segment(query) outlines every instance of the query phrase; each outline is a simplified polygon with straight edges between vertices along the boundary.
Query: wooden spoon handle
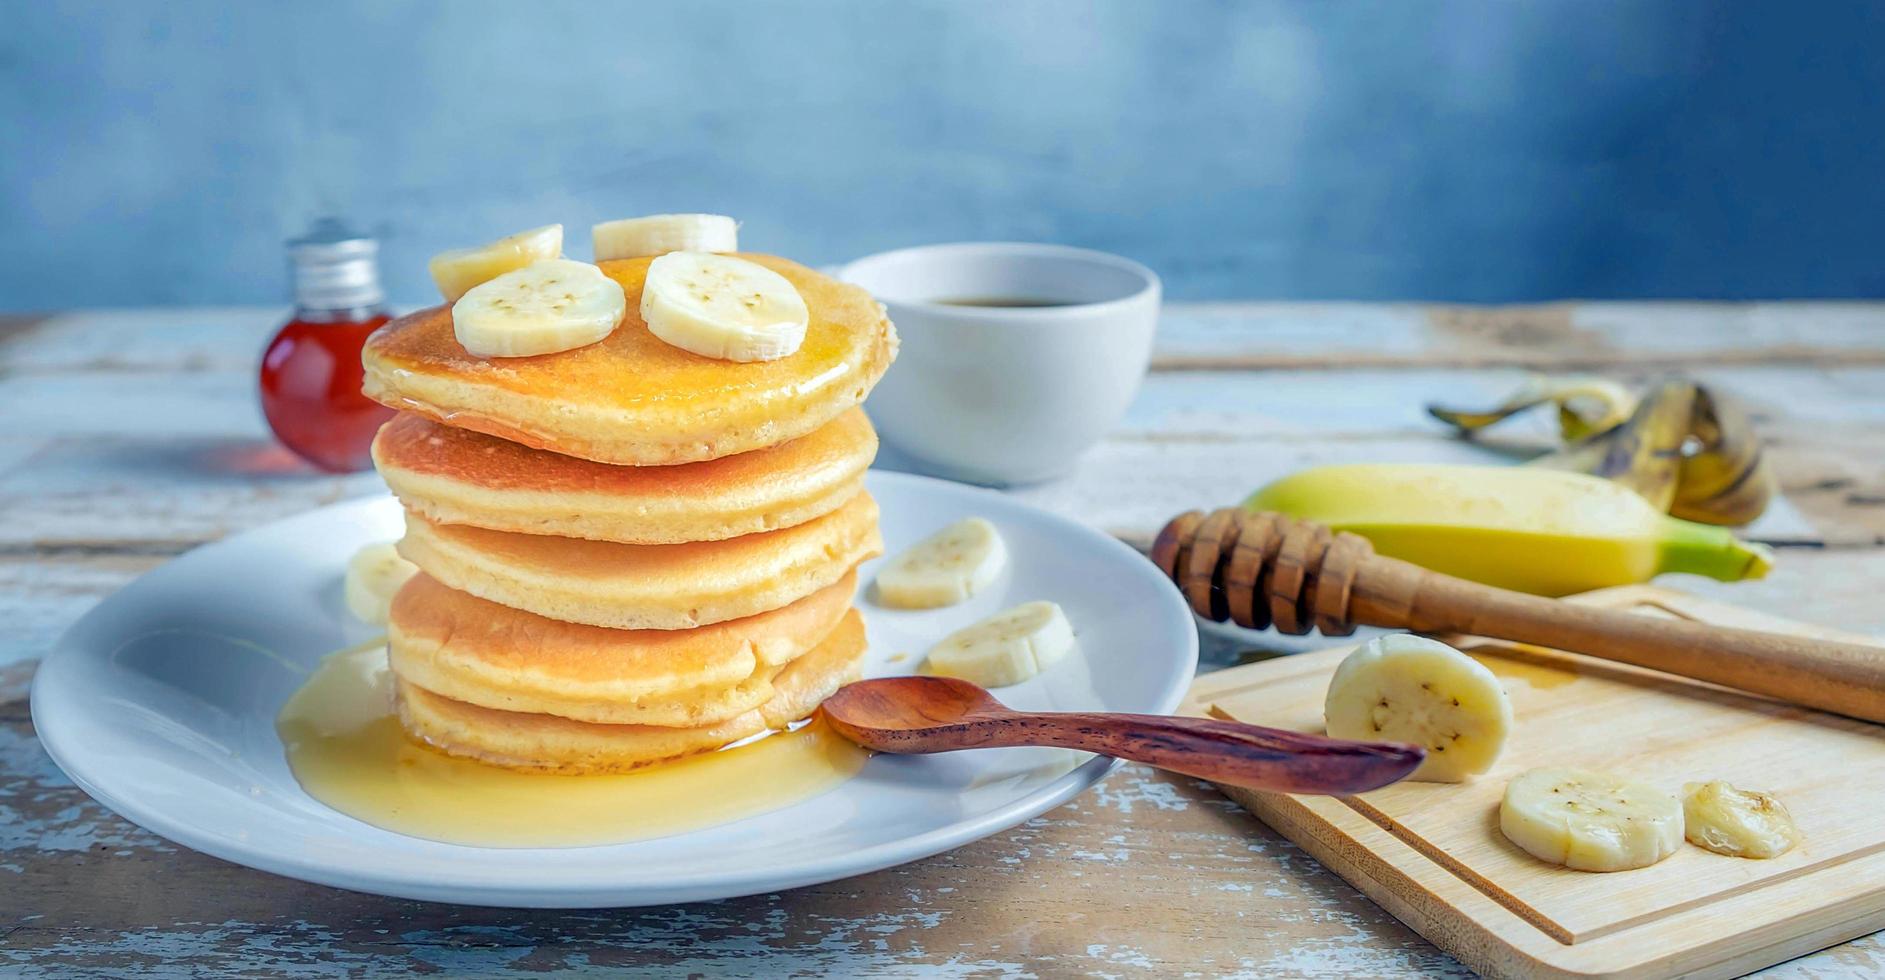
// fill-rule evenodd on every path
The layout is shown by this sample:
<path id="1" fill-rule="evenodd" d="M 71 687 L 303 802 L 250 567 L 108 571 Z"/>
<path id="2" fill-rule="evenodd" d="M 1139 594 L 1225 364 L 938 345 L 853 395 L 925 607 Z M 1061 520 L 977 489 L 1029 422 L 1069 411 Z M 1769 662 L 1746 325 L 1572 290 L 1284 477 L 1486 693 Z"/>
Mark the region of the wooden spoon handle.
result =
<path id="1" fill-rule="evenodd" d="M 1086 751 L 1133 761 L 1219 783 L 1280 792 L 1343 795 L 1364 792 L 1401 779 L 1416 769 L 1425 756 L 1419 747 L 1397 743 L 1356 742 L 1213 719 L 1112 713 L 1016 713 L 965 725 L 985 746 L 1051 746 Z"/>
<path id="2" fill-rule="evenodd" d="M 1572 650 L 1611 660 L 1668 672 L 1855 718 L 1885 723 L 1885 648 L 1728 628 L 1553 601 L 1425 572 L 1403 626 L 1425 632 L 1459 632 Z"/>

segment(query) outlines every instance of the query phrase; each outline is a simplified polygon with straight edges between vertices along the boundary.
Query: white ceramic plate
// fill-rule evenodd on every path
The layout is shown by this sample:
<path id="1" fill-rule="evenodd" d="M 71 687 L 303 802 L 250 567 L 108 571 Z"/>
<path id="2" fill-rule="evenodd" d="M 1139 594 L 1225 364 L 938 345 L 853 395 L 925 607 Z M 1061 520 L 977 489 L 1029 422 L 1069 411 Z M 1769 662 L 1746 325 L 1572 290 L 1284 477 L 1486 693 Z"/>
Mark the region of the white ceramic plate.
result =
<path id="1" fill-rule="evenodd" d="M 813 799 L 733 823 L 659 839 L 586 848 L 496 849 L 438 843 L 383 830 L 341 814 L 307 796 L 291 776 L 272 723 L 280 707 L 320 657 L 375 635 L 345 613 L 339 585 L 346 560 L 360 545 L 397 536 L 401 515 L 394 499 L 380 498 L 335 505 L 203 547 L 147 575 L 102 603 L 67 632 L 39 668 L 32 693 L 33 719 L 46 750 L 78 785 L 122 816 L 177 843 L 244 865 L 317 883 L 400 897 L 474 904 L 545 907 L 627 906 L 716 899 L 819 883 L 912 861 L 995 833 L 1053 808 L 1105 776 L 1113 761 L 1053 749 L 1000 749 L 914 757 L 875 756 L 856 777 Z M 872 643 L 866 676 L 908 673 L 941 634 L 1009 605 L 1041 597 L 1060 602 L 1076 627 L 1081 651 L 1028 682 L 998 691 L 1001 700 L 1020 709 L 1170 712 L 1177 707 L 1196 666 L 1197 644 L 1191 617 L 1175 591 L 1143 557 L 1103 533 L 986 491 L 910 475 L 872 472 L 868 486 L 881 504 L 883 537 L 891 554 L 960 517 L 982 515 L 997 524 L 1009 545 L 1012 567 L 1000 581 L 962 606 L 923 612 L 887 611 L 858 596 Z"/>

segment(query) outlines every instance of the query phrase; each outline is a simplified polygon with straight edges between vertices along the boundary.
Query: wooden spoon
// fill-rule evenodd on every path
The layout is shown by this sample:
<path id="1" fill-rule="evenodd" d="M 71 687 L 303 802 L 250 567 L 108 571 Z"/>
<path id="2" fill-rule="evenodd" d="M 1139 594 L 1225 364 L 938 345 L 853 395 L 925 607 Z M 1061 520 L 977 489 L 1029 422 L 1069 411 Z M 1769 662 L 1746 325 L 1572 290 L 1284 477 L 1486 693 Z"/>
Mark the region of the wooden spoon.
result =
<path id="1" fill-rule="evenodd" d="M 1405 778 L 1423 761 L 1425 749 L 1408 744 L 1347 741 L 1214 719 L 1117 713 L 1029 713 L 1010 710 L 980 687 L 962 680 L 925 676 L 907 676 L 861 681 L 845 686 L 823 703 L 822 712 L 834 731 L 870 750 L 892 753 L 932 753 L 984 747 L 1047 746 L 1081 750 L 1133 761 L 1218 783 L 1278 792 L 1343 795 L 1365 792 Z"/>

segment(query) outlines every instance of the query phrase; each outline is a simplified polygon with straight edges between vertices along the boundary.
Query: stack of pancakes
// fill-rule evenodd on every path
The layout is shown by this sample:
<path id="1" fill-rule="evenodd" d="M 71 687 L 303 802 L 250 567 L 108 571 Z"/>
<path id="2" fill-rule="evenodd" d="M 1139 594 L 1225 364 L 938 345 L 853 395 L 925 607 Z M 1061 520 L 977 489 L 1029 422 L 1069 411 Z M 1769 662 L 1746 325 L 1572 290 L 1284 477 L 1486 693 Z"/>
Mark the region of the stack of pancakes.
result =
<path id="1" fill-rule="evenodd" d="M 859 405 L 896 354 L 896 335 L 881 307 L 864 292 L 782 259 L 744 255 L 786 277 L 806 299 L 811 321 L 799 352 L 773 362 L 737 363 L 702 357 L 668 345 L 650 334 L 637 311 L 648 258 L 598 263 L 627 292 L 627 315 L 610 337 L 587 347 L 535 357 L 483 358 L 469 354 L 455 341 L 449 308 L 434 308 L 395 320 L 370 338 L 363 355 L 367 394 L 401 411 L 374 440 L 375 465 L 408 511 L 399 551 L 421 569 L 393 599 L 388 630 L 400 719 L 411 734 L 444 751 L 501 765 L 571 772 L 618 771 L 711 749 L 803 718 L 859 671 L 866 644 L 861 619 L 851 607 L 858 563 L 881 552 L 876 504 L 861 484 L 878 442 Z"/>

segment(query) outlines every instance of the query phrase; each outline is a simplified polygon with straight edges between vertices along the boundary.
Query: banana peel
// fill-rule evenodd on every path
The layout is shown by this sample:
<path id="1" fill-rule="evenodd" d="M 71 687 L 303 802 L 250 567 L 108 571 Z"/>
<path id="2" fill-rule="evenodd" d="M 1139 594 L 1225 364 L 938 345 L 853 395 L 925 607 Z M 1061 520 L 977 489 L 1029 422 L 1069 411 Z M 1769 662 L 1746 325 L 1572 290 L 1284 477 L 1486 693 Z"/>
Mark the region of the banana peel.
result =
<path id="1" fill-rule="evenodd" d="M 1667 382 L 1656 387 L 1621 424 L 1534 460 L 1529 464 L 1601 476 L 1635 490 L 1660 511 L 1669 513 L 1676 498 L 1685 442 L 1688 438 L 1698 388 L 1687 382 Z"/>
<path id="2" fill-rule="evenodd" d="M 1459 410 L 1429 404 L 1427 411 L 1436 418 L 1466 433 L 1474 432 L 1536 407 L 1549 403 L 1555 405 L 1563 438 L 1568 442 L 1575 442 L 1620 425 L 1631 415 L 1638 399 L 1621 385 L 1610 380 L 1586 376 L 1555 377 L 1544 375 L 1531 375 L 1524 384 L 1498 405 L 1483 411 Z"/>
<path id="3" fill-rule="evenodd" d="M 1613 383 L 1599 379 L 1534 377 L 1504 402 L 1487 411 L 1473 412 L 1429 406 L 1428 412 L 1468 435 L 1526 410 L 1550 403 L 1557 406 L 1561 434 L 1568 444 L 1527 464 L 1591 474 L 1628 486 L 1665 513 L 1694 522 L 1732 526 L 1746 525 L 1762 515 L 1777 491 L 1777 481 L 1748 418 L 1737 406 L 1703 385 L 1681 380 L 1661 383 L 1639 400 Z"/>
<path id="4" fill-rule="evenodd" d="M 1697 386 L 1697 398 L 1689 435 L 1695 450 L 1684 455 L 1677 479 L 1677 493 L 1669 511 L 1673 516 L 1697 522 L 1737 526 L 1748 524 L 1759 518 L 1779 491 L 1778 478 L 1749 419 L 1735 402 L 1717 396 L 1704 386 Z"/>

